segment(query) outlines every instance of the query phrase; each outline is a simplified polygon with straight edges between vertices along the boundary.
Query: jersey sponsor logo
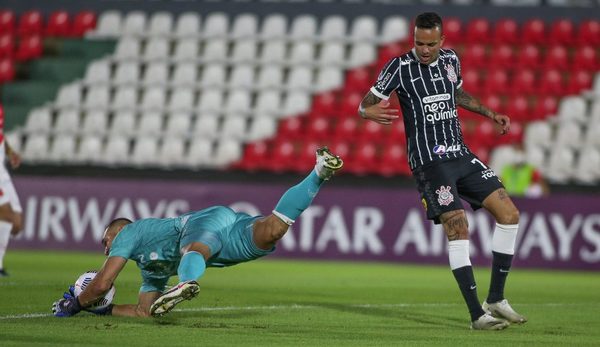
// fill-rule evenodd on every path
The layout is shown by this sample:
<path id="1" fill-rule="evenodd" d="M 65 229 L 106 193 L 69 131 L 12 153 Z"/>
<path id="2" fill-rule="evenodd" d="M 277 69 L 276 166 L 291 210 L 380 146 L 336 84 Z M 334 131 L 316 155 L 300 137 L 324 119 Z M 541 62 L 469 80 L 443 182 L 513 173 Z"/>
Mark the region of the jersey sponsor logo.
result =
<path id="1" fill-rule="evenodd" d="M 447 101 L 451 99 L 450 94 L 446 93 L 443 94 L 431 95 L 423 98 L 422 100 L 424 104 L 425 117 L 428 122 L 434 123 L 437 121 L 449 119 L 457 117 L 457 113 L 456 109 L 451 109 L 450 105 Z"/>
<path id="2" fill-rule="evenodd" d="M 449 81 L 453 83 L 456 83 L 458 79 L 455 71 L 453 66 L 451 64 L 447 64 L 445 65 L 445 69 L 447 72 L 447 76 Z"/>
<path id="3" fill-rule="evenodd" d="M 452 145 L 448 147 L 444 145 L 435 145 L 433 149 L 433 153 L 440 155 L 442 155 L 448 153 L 457 152 L 461 151 L 461 145 Z"/>
<path id="4" fill-rule="evenodd" d="M 440 186 L 440 187 L 436 192 L 438 196 L 438 201 L 439 205 L 443 206 L 447 206 L 451 204 L 454 200 L 454 196 L 450 193 L 451 187 L 449 186 Z"/>
<path id="5" fill-rule="evenodd" d="M 384 90 L 388 81 L 389 81 L 390 77 L 391 77 L 392 73 L 387 73 L 383 78 L 379 78 L 379 80 L 376 85 L 376 88 L 379 89 Z"/>
<path id="6" fill-rule="evenodd" d="M 487 180 L 490 178 L 498 177 L 492 169 L 488 169 L 486 170 L 481 171 L 481 177 L 486 180 Z"/>
<path id="7" fill-rule="evenodd" d="M 151 252 L 149 256 L 150 259 L 153 260 L 157 260 L 158 258 L 158 254 L 155 252 Z"/>
<path id="8" fill-rule="evenodd" d="M 421 77 L 417 77 L 413 79 L 411 79 L 411 83 L 413 83 L 418 80 L 422 78 Z"/>

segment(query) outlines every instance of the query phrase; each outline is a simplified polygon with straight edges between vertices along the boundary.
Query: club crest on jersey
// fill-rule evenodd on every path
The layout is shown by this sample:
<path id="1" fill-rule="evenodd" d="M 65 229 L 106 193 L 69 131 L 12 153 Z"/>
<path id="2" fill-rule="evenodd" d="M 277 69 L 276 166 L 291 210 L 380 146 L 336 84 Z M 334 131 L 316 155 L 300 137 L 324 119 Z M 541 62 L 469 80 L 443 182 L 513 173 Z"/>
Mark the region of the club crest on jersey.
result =
<path id="1" fill-rule="evenodd" d="M 450 193 L 451 187 L 449 186 L 440 186 L 440 187 L 436 192 L 438 195 L 438 201 L 439 205 L 443 206 L 447 206 L 451 204 L 454 200 L 454 196 Z"/>
<path id="2" fill-rule="evenodd" d="M 453 83 L 456 83 L 457 81 L 457 75 L 455 71 L 453 66 L 451 64 L 447 64 L 445 65 L 445 69 L 447 72 L 447 76 L 449 81 Z"/>

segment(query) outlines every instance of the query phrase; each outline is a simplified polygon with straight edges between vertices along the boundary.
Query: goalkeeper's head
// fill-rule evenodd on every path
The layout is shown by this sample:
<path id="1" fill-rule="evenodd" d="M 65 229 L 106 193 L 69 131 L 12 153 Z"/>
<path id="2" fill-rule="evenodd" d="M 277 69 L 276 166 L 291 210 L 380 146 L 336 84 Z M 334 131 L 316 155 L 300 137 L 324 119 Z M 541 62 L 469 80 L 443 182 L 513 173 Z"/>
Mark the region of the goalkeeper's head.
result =
<path id="1" fill-rule="evenodd" d="M 125 226 L 133 222 L 126 218 L 117 218 L 108 224 L 104 232 L 102 240 L 102 244 L 105 249 L 104 253 L 108 256 L 109 255 L 111 246 L 114 239 L 123 228 Z"/>

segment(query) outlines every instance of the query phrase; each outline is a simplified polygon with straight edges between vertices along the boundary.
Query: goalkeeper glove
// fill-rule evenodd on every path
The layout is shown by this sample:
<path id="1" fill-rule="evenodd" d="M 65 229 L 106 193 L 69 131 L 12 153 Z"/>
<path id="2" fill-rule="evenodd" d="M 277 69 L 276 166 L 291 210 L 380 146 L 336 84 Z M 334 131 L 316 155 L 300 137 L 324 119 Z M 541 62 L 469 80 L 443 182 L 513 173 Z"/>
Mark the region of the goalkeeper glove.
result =
<path id="1" fill-rule="evenodd" d="M 94 310 L 85 308 L 81 308 L 82 310 L 98 315 L 112 315 L 113 304 L 110 304 L 110 305 L 104 308 L 100 309 L 96 309 Z M 68 292 L 64 292 L 63 294 L 63 298 L 69 300 L 70 300 L 75 298 L 74 287 L 72 284 L 69 288 Z"/>
<path id="2" fill-rule="evenodd" d="M 55 317 L 68 317 L 73 316 L 80 312 L 82 308 L 77 298 L 72 296 L 68 298 L 63 298 L 58 301 L 54 302 L 52 307 L 52 311 Z"/>

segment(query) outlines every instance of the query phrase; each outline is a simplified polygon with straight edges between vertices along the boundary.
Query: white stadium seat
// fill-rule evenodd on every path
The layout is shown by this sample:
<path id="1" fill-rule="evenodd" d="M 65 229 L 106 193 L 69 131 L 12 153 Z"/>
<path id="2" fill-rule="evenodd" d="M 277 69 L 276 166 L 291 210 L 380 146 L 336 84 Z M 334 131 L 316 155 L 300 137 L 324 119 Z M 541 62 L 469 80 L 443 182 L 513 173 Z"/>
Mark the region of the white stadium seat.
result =
<path id="1" fill-rule="evenodd" d="M 146 26 L 147 18 L 145 13 L 141 11 L 132 11 L 127 14 L 124 19 L 123 22 L 122 34 L 125 36 L 142 36 L 146 34 Z"/>
<path id="2" fill-rule="evenodd" d="M 159 61 L 163 61 L 167 60 L 170 56 L 170 43 L 166 38 L 156 37 L 157 38 L 152 38 L 148 41 L 147 41 L 145 46 L 144 51 L 143 59 L 147 62 Z"/>
<path id="3" fill-rule="evenodd" d="M 145 87 L 149 87 L 158 85 L 162 86 L 166 85 L 169 77 L 169 68 L 165 62 L 154 62 L 147 65 L 145 70 L 143 78 L 142 83 Z"/>
<path id="4" fill-rule="evenodd" d="M 53 129 L 53 133 L 64 134 L 75 134 L 80 127 L 80 116 L 78 111 L 73 109 L 68 109 L 59 111 L 54 124 Z"/>
<path id="5" fill-rule="evenodd" d="M 85 137 L 95 134 L 101 134 L 105 133 L 108 129 L 108 116 L 106 110 L 94 110 L 88 112 L 83 119 L 82 124 L 80 131 Z"/>
<path id="6" fill-rule="evenodd" d="M 559 105 L 558 112 L 558 120 L 561 122 L 575 121 L 583 123 L 587 120 L 587 108 L 586 101 L 582 97 L 578 96 L 569 96 L 562 99 Z"/>
<path id="7" fill-rule="evenodd" d="M 386 44 L 403 41 L 408 37 L 409 33 L 409 24 L 406 18 L 402 16 L 393 16 L 385 18 L 383 24 L 379 41 L 382 44 Z"/>
<path id="8" fill-rule="evenodd" d="M 185 138 L 190 133 L 191 125 L 191 117 L 188 113 L 182 112 L 178 112 L 170 115 L 167 119 L 165 131 L 165 135 L 171 137 L 176 137 Z"/>
<path id="9" fill-rule="evenodd" d="M 309 65 L 315 62 L 315 47 L 313 43 L 309 42 L 303 41 L 301 42 L 294 43 L 291 47 L 289 56 L 287 60 L 287 64 L 295 67 L 299 65 Z"/>
<path id="10" fill-rule="evenodd" d="M 346 18 L 340 15 L 331 15 L 333 16 L 328 16 L 323 19 L 319 33 L 319 40 L 326 44 L 325 46 L 329 45 L 335 41 L 342 41 L 346 39 L 347 34 L 347 30 L 348 24 Z"/>
<path id="11" fill-rule="evenodd" d="M 228 166 L 241 159 L 242 155 L 242 144 L 238 141 L 234 139 L 226 139 L 220 141 L 217 143 L 213 157 L 213 164 L 218 168 L 224 168 Z"/>
<path id="12" fill-rule="evenodd" d="M 200 81 L 200 86 L 203 88 L 210 88 L 208 89 L 216 88 L 220 89 L 224 87 L 226 83 L 226 70 L 225 66 L 219 63 L 207 64 L 209 65 L 204 66 L 201 76 Z"/>
<path id="13" fill-rule="evenodd" d="M 247 13 L 236 16 L 233 22 L 231 31 L 230 35 L 231 39 L 236 40 L 243 40 L 252 39 L 256 37 L 258 29 L 258 19 L 255 14 Z"/>
<path id="14" fill-rule="evenodd" d="M 328 65 L 343 66 L 346 59 L 346 55 L 345 51 L 346 49 L 344 44 L 340 42 L 336 42 L 334 43 L 330 43 L 326 45 L 322 46 L 319 54 L 318 61 L 320 66 Z"/>
<path id="15" fill-rule="evenodd" d="M 279 90 L 267 90 L 259 93 L 256 99 L 256 103 L 254 109 L 254 114 L 257 116 L 265 116 L 275 118 L 281 113 L 281 96 Z"/>
<path id="16" fill-rule="evenodd" d="M 255 67 L 248 65 L 241 64 L 234 67 L 231 72 L 230 77 L 228 82 L 230 90 L 237 89 L 252 89 L 256 83 L 254 68 Z"/>
<path id="17" fill-rule="evenodd" d="M 113 166 L 126 165 L 130 165 L 129 161 L 130 157 L 130 141 L 127 137 L 120 135 L 112 134 L 107 140 L 99 158 L 98 156 L 98 162 L 107 165 Z"/>
<path id="18" fill-rule="evenodd" d="M 290 70 L 288 74 L 288 78 L 286 82 L 286 87 L 288 90 L 295 91 L 297 90 L 302 91 L 308 91 L 312 89 L 313 85 L 313 73 L 312 68 L 306 67 L 295 67 Z"/>
<path id="19" fill-rule="evenodd" d="M 155 86 L 156 87 L 147 88 L 145 89 L 141 99 L 140 108 L 142 112 L 149 111 L 160 111 L 164 109 L 166 104 L 166 91 L 163 87 Z"/>
<path id="20" fill-rule="evenodd" d="M 139 137 L 157 137 L 162 134 L 163 124 L 163 118 L 162 114 L 158 112 L 154 112 L 150 111 L 142 114 L 139 119 L 139 125 L 137 129 L 137 133 Z"/>
<path id="21" fill-rule="evenodd" d="M 220 118 L 214 115 L 210 114 L 205 114 L 197 118 L 194 126 L 193 131 L 192 138 L 215 139 L 219 137 L 219 128 Z"/>
<path id="22" fill-rule="evenodd" d="M 290 40 L 295 41 L 311 41 L 315 39 L 317 35 L 317 19 L 315 15 L 303 14 L 304 15 L 299 15 L 294 18 L 291 24 L 289 35 Z"/>
<path id="23" fill-rule="evenodd" d="M 545 174 L 549 181 L 555 183 L 567 183 L 570 179 L 574 172 L 574 152 L 570 149 L 562 147 L 555 147 L 550 153 L 549 163 Z"/>
<path id="24" fill-rule="evenodd" d="M 311 103 L 310 94 L 306 92 L 297 91 L 293 91 L 288 93 L 284 99 L 282 109 L 282 116 L 284 117 L 295 116 L 307 112 L 310 108 Z"/>
<path id="25" fill-rule="evenodd" d="M 245 90 L 238 90 L 240 89 L 230 92 L 226 100 L 225 105 L 224 112 L 229 115 L 240 116 L 247 114 L 251 111 L 251 97 L 249 92 Z"/>
<path id="26" fill-rule="evenodd" d="M 183 63 L 176 65 L 171 82 L 171 85 L 176 88 L 187 87 L 191 87 L 196 85 L 198 78 L 198 69 L 196 64 L 192 63 Z"/>
<path id="27" fill-rule="evenodd" d="M 206 39 L 210 39 L 219 38 L 223 39 L 228 36 L 229 26 L 229 18 L 227 14 L 223 12 L 213 12 L 208 15 L 205 20 L 202 32 L 202 36 Z"/>
<path id="28" fill-rule="evenodd" d="M 588 149 L 581 151 L 574 170 L 574 176 L 575 180 L 579 183 L 586 184 L 597 184 L 600 180 L 600 150 L 595 148 L 588 148 Z"/>
<path id="29" fill-rule="evenodd" d="M 234 43 L 230 57 L 230 61 L 235 64 L 239 63 L 243 63 L 256 62 L 258 55 L 257 51 L 258 49 L 256 41 L 250 40 L 245 40 L 243 41 L 238 41 Z"/>
<path id="30" fill-rule="evenodd" d="M 199 47 L 199 43 L 197 39 L 193 38 L 186 38 L 180 40 L 176 42 L 174 53 L 172 57 L 174 61 L 179 62 L 183 62 L 190 61 L 195 62 L 198 57 Z"/>
<path id="31" fill-rule="evenodd" d="M 515 155 L 516 153 L 514 147 L 511 145 L 502 145 L 496 147 L 491 154 L 489 165 L 498 175 L 500 175 L 504 167 L 509 164 L 513 164 L 515 161 Z"/>
<path id="32" fill-rule="evenodd" d="M 525 150 L 525 158 L 526 162 L 532 165 L 543 173 L 545 173 L 547 169 L 547 161 L 545 151 L 543 147 L 537 146 L 528 146 Z"/>
<path id="33" fill-rule="evenodd" d="M 74 161 L 78 163 L 84 164 L 88 163 L 96 163 L 100 154 L 102 153 L 102 141 L 101 137 L 93 134 L 89 134 L 82 137 L 79 147 L 75 155 Z"/>
<path id="34" fill-rule="evenodd" d="M 100 84 L 109 84 L 111 77 L 111 65 L 108 59 L 96 60 L 87 66 L 86 72 L 84 76 L 84 83 L 89 86 L 89 85 Z"/>
<path id="35" fill-rule="evenodd" d="M 221 113 L 224 108 L 224 98 L 222 90 L 217 89 L 211 90 L 209 89 L 202 92 L 200 96 L 196 109 L 200 115 L 214 113 Z"/>
<path id="36" fill-rule="evenodd" d="M 586 129 L 583 142 L 585 148 L 586 147 L 592 147 L 600 150 L 600 121 L 596 122 L 592 122 L 588 128 Z"/>
<path id="37" fill-rule="evenodd" d="M 110 104 L 111 95 L 110 94 L 110 89 L 108 85 L 99 85 L 95 86 L 88 87 L 87 93 L 84 100 L 83 107 L 88 110 L 95 110 L 99 109 L 104 110 L 108 108 Z"/>
<path id="38" fill-rule="evenodd" d="M 124 62 L 118 65 L 113 80 L 113 84 L 117 86 L 126 85 L 136 85 L 140 79 L 140 70 L 138 62 Z"/>
<path id="39" fill-rule="evenodd" d="M 58 108 L 79 107 L 82 99 L 81 96 L 81 84 L 78 82 L 74 82 L 61 86 L 59 90 L 55 105 Z"/>
<path id="40" fill-rule="evenodd" d="M 29 134 L 25 142 L 22 154 L 23 161 L 28 162 L 34 163 L 46 161 L 47 159 L 49 144 L 48 138 L 46 134 Z"/>
<path id="41" fill-rule="evenodd" d="M 268 65 L 263 67 L 258 73 L 256 88 L 259 89 L 279 89 L 283 84 L 283 68 L 279 66 L 272 65 Z"/>
<path id="42" fill-rule="evenodd" d="M 117 37 L 121 35 L 122 27 L 122 14 L 118 11 L 105 11 L 100 14 L 95 31 L 89 35 L 95 37 Z"/>
<path id="43" fill-rule="evenodd" d="M 583 139 L 581 126 L 573 121 L 568 121 L 561 124 L 560 125 L 557 130 L 554 143 L 558 146 L 563 146 L 575 149 L 580 147 Z"/>
<path id="44" fill-rule="evenodd" d="M 243 141 L 247 136 L 248 129 L 247 124 L 247 118 L 239 116 L 226 116 L 221 124 L 220 139 L 229 139 L 231 138 Z"/>
<path id="45" fill-rule="evenodd" d="M 350 40 L 356 42 L 372 42 L 376 40 L 378 35 L 377 26 L 377 20 L 373 17 L 369 15 L 363 15 L 355 18 L 352 22 L 350 33 Z"/>
<path id="46" fill-rule="evenodd" d="M 138 100 L 137 91 L 135 87 L 127 86 L 118 88 L 115 92 L 115 96 L 111 104 L 113 110 L 135 110 L 138 106 Z"/>
<path id="47" fill-rule="evenodd" d="M 314 92 L 322 92 L 335 89 L 341 87 L 344 82 L 344 77 L 343 72 L 339 67 L 329 66 L 331 67 L 320 68 L 316 73 L 316 79 L 314 87 Z"/>
<path id="48" fill-rule="evenodd" d="M 143 167 L 154 166 L 157 164 L 158 140 L 156 137 L 138 137 L 134 142 L 132 151 L 130 159 L 131 163 L 137 166 Z"/>
<path id="49" fill-rule="evenodd" d="M 257 116 L 252 119 L 246 138 L 249 141 L 256 141 L 272 137 L 276 134 L 277 130 L 277 119 L 273 117 L 267 116 Z"/>
<path id="50" fill-rule="evenodd" d="M 545 148 L 549 147 L 551 145 L 552 133 L 552 129 L 548 123 L 543 121 L 535 121 L 528 124 L 525 130 L 524 142 L 526 147 L 533 146 L 541 146 Z"/>
<path id="51" fill-rule="evenodd" d="M 214 167 L 213 162 L 213 143 L 210 139 L 198 137 L 193 139 L 190 144 L 185 160 L 186 164 L 187 164 L 193 168 L 210 168 Z"/>
<path id="52" fill-rule="evenodd" d="M 115 49 L 115 52 L 113 56 L 115 60 L 120 61 L 126 61 L 137 60 L 140 58 L 141 48 L 141 44 L 139 39 L 132 37 L 124 37 L 119 40 Z"/>
<path id="53" fill-rule="evenodd" d="M 122 111 L 114 114 L 111 124 L 109 133 L 116 135 L 132 135 L 136 128 L 136 117 L 134 112 L 130 111 Z"/>
<path id="54" fill-rule="evenodd" d="M 188 88 L 180 88 L 178 89 L 174 89 L 169 100 L 167 107 L 170 112 L 185 111 L 189 111 L 193 110 L 195 102 L 195 90 Z"/>
<path id="55" fill-rule="evenodd" d="M 62 134 L 54 137 L 52 144 L 48 153 L 48 160 L 54 163 L 66 163 L 74 161 L 76 146 L 76 140 L 74 136 L 66 134 Z"/>
<path id="56" fill-rule="evenodd" d="M 350 49 L 349 55 L 347 61 L 347 67 L 352 68 L 361 66 L 368 65 L 376 61 L 377 57 L 377 51 L 376 47 L 373 43 L 367 42 L 361 42 L 352 45 Z"/>
<path id="57" fill-rule="evenodd" d="M 39 134 L 46 133 L 52 126 L 52 117 L 51 110 L 47 107 L 41 107 L 33 109 L 29 113 L 25 125 L 25 133 L 30 134 Z"/>
<path id="58" fill-rule="evenodd" d="M 200 35 L 201 25 L 201 20 L 199 15 L 195 12 L 185 12 L 178 17 L 175 29 L 175 35 L 180 38 L 187 37 L 196 37 Z"/>
<path id="59" fill-rule="evenodd" d="M 171 33 L 173 25 L 173 16 L 170 12 L 162 11 L 153 14 L 150 20 L 148 28 L 148 33 L 150 37 L 168 37 Z"/>
<path id="60" fill-rule="evenodd" d="M 281 40 L 285 38 L 287 34 L 288 21 L 286 16 L 281 14 L 275 13 L 274 14 L 270 14 L 265 17 L 262 24 L 259 35 L 260 39 L 266 42 L 272 42 L 277 40 Z"/>
<path id="61" fill-rule="evenodd" d="M 183 139 L 176 137 L 167 137 L 163 139 L 163 140 L 161 145 L 158 150 L 156 160 L 159 165 L 165 167 L 170 168 L 182 166 L 185 162 L 185 144 Z"/>
<path id="62" fill-rule="evenodd" d="M 259 60 L 260 64 L 264 66 L 274 64 L 283 64 L 286 59 L 286 51 L 287 53 L 286 43 L 282 41 L 268 41 L 263 44 L 261 51 Z"/>
<path id="63" fill-rule="evenodd" d="M 225 39 L 221 39 L 213 39 L 206 42 L 202 55 L 202 61 L 206 63 L 215 62 L 221 62 L 225 61 L 228 57 L 228 43 Z"/>

